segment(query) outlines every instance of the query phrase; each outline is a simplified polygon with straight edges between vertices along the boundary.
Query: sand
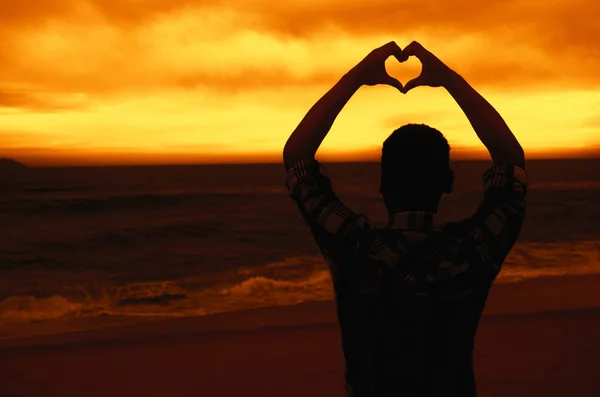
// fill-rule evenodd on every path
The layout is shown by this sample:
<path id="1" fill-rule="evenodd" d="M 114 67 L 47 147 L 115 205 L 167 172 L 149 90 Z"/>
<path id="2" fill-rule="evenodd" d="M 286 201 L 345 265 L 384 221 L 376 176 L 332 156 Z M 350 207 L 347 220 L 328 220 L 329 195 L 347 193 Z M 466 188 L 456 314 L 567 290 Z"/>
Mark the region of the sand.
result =
<path id="1" fill-rule="evenodd" d="M 217 396 L 343 396 L 343 359 L 333 301 L 303 303 L 295 306 L 268 308 L 193 318 L 163 320 L 57 335 L 0 341 L 0 397 L 14 396 L 24 397 Z M 600 276 L 582 276 L 541 279 L 494 286 L 477 336 L 475 360 L 479 397 L 524 396 L 600 397 Z"/>

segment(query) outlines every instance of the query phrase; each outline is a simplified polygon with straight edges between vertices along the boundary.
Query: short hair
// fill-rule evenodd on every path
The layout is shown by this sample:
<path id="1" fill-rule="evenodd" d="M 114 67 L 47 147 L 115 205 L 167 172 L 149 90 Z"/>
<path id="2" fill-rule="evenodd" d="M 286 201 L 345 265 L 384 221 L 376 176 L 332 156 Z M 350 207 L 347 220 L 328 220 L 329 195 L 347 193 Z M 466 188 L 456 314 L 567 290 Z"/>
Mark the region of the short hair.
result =
<path id="1" fill-rule="evenodd" d="M 406 124 L 393 132 L 383 143 L 381 162 L 381 193 L 399 193 L 406 194 L 407 190 L 420 194 L 428 194 L 441 191 L 446 180 L 450 166 L 450 145 L 441 132 L 436 129 L 424 124 Z"/>

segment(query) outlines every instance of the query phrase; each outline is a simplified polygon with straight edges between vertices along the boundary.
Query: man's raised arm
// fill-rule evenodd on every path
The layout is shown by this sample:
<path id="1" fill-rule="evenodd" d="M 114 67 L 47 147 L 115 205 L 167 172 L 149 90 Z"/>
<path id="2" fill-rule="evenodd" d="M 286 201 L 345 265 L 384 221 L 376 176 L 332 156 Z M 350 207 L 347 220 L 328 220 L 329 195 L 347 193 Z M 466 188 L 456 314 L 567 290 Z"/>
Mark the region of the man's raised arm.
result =
<path id="1" fill-rule="evenodd" d="M 423 65 L 421 75 L 415 79 L 407 83 L 403 91 L 405 93 L 414 87 L 421 86 L 444 87 L 455 100 L 467 117 L 479 138 L 488 150 L 495 164 L 500 165 L 512 165 L 525 169 L 524 151 L 499 113 L 474 89 L 457 73 L 452 70 L 436 57 L 416 42 L 413 42 L 403 50 L 405 55 L 417 57 Z"/>
<path id="2" fill-rule="evenodd" d="M 406 60 L 399 46 L 395 42 L 391 42 L 374 50 L 349 72 L 312 107 L 289 138 L 284 148 L 283 155 L 284 165 L 288 170 L 300 160 L 313 158 L 320 145 L 340 112 L 349 100 L 362 85 L 369 85 L 388 84 L 402 91 L 402 86 L 400 82 L 388 75 L 385 69 L 385 62 L 390 56 L 394 56 L 401 62 Z"/>

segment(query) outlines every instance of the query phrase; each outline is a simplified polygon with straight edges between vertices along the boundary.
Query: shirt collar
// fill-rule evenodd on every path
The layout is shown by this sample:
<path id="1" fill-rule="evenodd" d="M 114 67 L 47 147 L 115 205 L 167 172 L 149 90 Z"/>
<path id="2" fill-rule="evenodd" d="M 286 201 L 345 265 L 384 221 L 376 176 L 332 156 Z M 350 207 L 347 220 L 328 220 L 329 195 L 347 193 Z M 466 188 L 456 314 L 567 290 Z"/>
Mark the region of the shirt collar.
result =
<path id="1" fill-rule="evenodd" d="M 433 222 L 435 214 L 431 212 L 415 211 L 408 211 L 391 214 L 387 227 L 393 229 L 418 230 L 431 230 L 434 226 Z"/>

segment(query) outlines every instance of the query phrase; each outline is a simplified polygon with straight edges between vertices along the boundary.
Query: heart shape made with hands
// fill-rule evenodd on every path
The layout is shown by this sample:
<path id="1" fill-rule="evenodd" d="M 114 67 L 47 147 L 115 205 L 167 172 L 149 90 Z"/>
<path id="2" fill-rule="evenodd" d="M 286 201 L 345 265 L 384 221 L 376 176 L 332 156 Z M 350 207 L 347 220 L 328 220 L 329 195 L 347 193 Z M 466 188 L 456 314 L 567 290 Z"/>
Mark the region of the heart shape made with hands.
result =
<path id="1" fill-rule="evenodd" d="M 396 58 L 392 56 L 387 59 L 385 63 L 385 67 L 387 72 L 390 76 L 395 78 L 401 82 L 404 87 L 407 82 L 419 76 L 422 70 L 422 65 L 419 59 L 414 56 L 410 56 L 407 60 L 403 62 L 399 62 Z"/>

